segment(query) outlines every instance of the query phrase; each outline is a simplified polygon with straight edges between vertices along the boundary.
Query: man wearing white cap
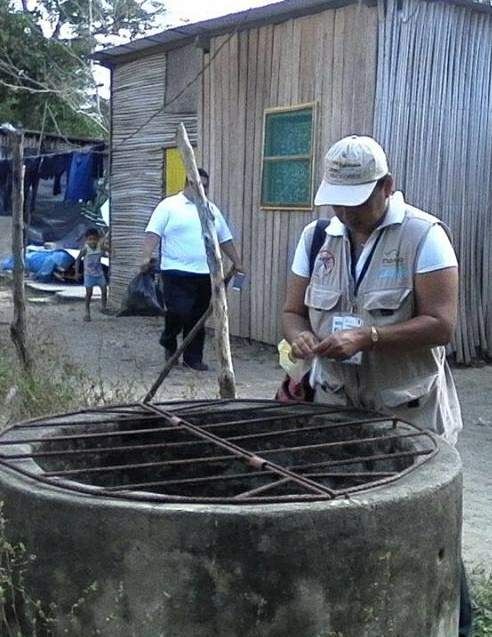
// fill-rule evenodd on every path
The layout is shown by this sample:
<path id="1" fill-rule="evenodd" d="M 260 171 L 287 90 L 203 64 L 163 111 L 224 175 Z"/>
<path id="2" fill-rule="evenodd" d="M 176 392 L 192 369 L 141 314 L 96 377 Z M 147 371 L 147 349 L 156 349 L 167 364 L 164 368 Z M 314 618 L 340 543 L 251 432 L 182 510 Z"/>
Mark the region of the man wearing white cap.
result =
<path id="1" fill-rule="evenodd" d="M 326 237 L 310 274 L 309 255 L 316 222 L 309 224 L 304 230 L 296 250 L 283 315 L 284 336 L 291 343 L 293 357 L 313 360 L 310 381 L 315 393 L 315 401 L 342 406 L 352 406 L 394 414 L 440 435 L 454 445 L 462 425 L 461 411 L 454 383 L 446 360 L 445 347 L 452 337 L 457 317 L 458 278 L 457 261 L 445 226 L 435 217 L 407 204 L 401 193 L 393 193 L 393 181 L 384 151 L 373 138 L 353 135 L 340 140 L 329 149 L 325 158 L 325 174 L 315 199 L 315 205 L 330 205 L 335 213 L 326 229 Z M 470 635 L 470 618 L 467 609 L 460 619 L 460 636 Z"/>

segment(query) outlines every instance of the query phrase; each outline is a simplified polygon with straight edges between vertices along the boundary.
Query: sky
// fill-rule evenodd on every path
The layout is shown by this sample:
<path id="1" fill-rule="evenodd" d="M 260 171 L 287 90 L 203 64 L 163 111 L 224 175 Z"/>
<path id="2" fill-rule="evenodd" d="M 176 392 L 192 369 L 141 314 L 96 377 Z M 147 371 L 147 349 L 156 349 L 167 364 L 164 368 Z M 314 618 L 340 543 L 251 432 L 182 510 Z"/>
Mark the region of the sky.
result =
<path id="1" fill-rule="evenodd" d="M 219 16 L 242 11 L 252 7 L 263 6 L 279 0 L 163 0 L 167 10 L 163 20 L 162 28 L 156 30 L 158 31 L 181 24 L 196 22 Z M 99 86 L 100 95 L 105 98 L 109 98 L 109 71 L 97 65 L 94 69 L 94 73 Z"/>

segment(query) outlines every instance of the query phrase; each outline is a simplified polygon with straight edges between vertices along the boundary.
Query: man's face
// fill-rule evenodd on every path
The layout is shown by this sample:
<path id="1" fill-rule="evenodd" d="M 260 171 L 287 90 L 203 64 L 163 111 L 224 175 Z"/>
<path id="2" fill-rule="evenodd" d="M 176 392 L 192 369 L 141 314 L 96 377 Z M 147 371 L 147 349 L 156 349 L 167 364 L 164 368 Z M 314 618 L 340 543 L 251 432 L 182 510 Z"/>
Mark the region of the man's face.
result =
<path id="1" fill-rule="evenodd" d="M 364 233 L 372 230 L 386 212 L 386 200 L 390 196 L 393 184 L 391 176 L 388 176 L 382 185 L 377 185 L 375 189 L 367 201 L 358 206 L 333 206 L 334 213 L 342 223 L 351 231 Z"/>

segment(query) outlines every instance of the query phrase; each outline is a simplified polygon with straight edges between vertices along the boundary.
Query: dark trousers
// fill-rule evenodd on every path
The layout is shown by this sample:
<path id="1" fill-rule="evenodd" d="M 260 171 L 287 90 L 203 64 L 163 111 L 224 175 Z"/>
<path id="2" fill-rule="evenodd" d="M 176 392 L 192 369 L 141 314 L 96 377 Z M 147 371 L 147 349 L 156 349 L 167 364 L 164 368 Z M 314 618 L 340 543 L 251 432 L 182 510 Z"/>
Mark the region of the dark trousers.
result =
<path id="1" fill-rule="evenodd" d="M 211 283 L 209 274 L 183 275 L 173 271 L 172 273 L 162 272 L 162 278 L 164 298 L 166 309 L 165 327 L 160 339 L 160 344 L 173 354 L 177 347 L 177 337 L 182 332 L 184 339 L 207 309 L 211 298 Z M 184 362 L 189 364 L 202 362 L 205 333 L 205 329 L 201 328 L 183 354 Z"/>

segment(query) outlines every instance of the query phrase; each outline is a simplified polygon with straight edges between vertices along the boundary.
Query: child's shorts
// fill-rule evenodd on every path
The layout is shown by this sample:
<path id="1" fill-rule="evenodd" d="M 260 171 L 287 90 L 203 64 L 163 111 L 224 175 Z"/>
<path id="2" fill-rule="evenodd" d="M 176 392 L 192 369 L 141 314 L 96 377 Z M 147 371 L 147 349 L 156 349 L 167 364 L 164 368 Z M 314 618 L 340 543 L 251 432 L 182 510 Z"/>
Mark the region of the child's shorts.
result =
<path id="1" fill-rule="evenodd" d="M 104 275 L 96 276 L 88 275 L 84 275 L 84 286 L 87 288 L 91 288 L 95 287 L 106 288 L 107 285 L 106 280 Z"/>

